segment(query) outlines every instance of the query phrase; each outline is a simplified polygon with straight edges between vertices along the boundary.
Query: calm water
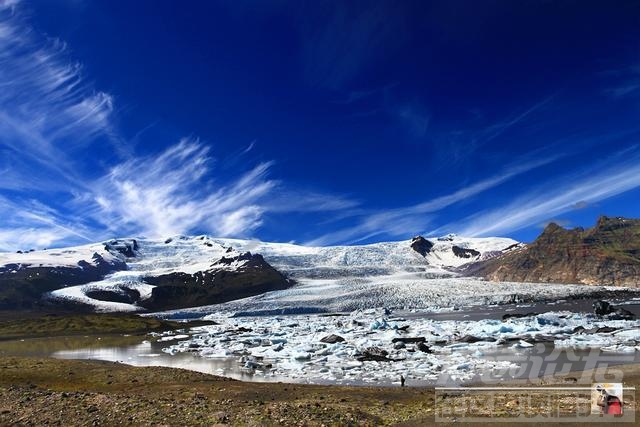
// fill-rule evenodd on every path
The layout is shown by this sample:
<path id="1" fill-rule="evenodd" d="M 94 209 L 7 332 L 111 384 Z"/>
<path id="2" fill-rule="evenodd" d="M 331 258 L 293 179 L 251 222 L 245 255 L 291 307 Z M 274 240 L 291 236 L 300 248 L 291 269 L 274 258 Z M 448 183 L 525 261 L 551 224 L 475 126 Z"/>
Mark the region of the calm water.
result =
<path id="1" fill-rule="evenodd" d="M 187 353 L 169 354 L 162 352 L 162 348 L 169 346 L 172 341 L 156 342 L 149 341 L 149 337 L 141 336 L 85 336 L 81 337 L 64 337 L 38 338 L 15 341 L 0 341 L 0 355 L 8 355 L 42 357 L 51 357 L 63 359 L 86 359 L 99 360 L 123 363 L 135 366 L 159 366 L 186 369 L 204 373 L 224 376 L 247 381 L 292 381 L 285 378 L 255 374 L 245 370 L 236 358 L 225 358 L 209 359 Z"/>

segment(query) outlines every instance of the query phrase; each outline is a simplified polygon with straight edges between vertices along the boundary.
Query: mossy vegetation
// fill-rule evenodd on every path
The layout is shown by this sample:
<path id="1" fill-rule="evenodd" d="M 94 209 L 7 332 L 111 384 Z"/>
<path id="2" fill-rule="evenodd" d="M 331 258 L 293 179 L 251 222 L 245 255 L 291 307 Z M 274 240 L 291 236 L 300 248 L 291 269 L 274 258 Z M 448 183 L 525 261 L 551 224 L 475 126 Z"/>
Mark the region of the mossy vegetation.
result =
<path id="1" fill-rule="evenodd" d="M 31 318 L 0 321 L 0 340 L 30 337 L 40 337 L 91 334 L 136 334 L 167 330 L 178 329 L 186 325 L 178 322 L 157 319 L 152 317 L 144 317 L 128 314 L 98 314 L 64 315 L 49 314 Z"/>

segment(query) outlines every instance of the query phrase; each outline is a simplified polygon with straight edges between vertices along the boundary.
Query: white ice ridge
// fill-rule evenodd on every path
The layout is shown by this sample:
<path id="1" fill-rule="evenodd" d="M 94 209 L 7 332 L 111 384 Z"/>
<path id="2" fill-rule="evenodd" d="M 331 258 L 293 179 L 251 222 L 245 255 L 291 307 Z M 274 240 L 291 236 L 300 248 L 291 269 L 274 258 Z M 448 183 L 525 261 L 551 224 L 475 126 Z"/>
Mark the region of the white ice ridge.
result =
<path id="1" fill-rule="evenodd" d="M 223 312 L 244 315 L 289 314 L 347 312 L 372 308 L 415 309 L 433 312 L 455 310 L 464 307 L 503 304 L 541 302 L 575 298 L 584 298 L 602 291 L 603 289 L 612 290 L 620 288 L 600 287 L 582 285 L 548 284 L 505 282 L 489 282 L 470 278 L 454 277 L 435 277 L 421 273 L 395 273 L 397 274 L 366 277 L 352 277 L 332 279 L 299 279 L 298 285 L 285 290 L 275 291 L 222 304 L 163 312 L 163 317 L 182 318 L 201 317 L 212 313 Z"/>
<path id="2" fill-rule="evenodd" d="M 32 267 L 77 267 L 79 261 L 85 261 L 91 264 L 96 265 L 93 255 L 97 253 L 107 262 L 112 262 L 118 259 L 124 259 L 119 256 L 111 253 L 106 250 L 103 243 L 95 243 L 86 245 L 59 249 L 37 250 L 12 253 L 4 253 L 0 252 L 0 267 L 4 267 L 10 265 L 15 265 L 19 268 Z"/>

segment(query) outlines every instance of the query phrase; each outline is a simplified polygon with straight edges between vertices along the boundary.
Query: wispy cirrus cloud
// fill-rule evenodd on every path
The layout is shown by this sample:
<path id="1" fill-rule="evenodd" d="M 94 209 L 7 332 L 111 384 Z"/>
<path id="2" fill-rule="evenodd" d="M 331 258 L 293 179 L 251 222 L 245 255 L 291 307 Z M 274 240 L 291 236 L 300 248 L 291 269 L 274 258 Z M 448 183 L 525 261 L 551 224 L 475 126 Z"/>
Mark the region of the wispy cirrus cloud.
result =
<path id="1" fill-rule="evenodd" d="M 18 2 L 0 2 L 0 130 L 3 159 L 6 164 L 20 164 L 36 166 L 27 169 L 53 172 L 67 184 L 72 183 L 77 185 L 82 182 L 78 177 L 70 157 L 74 150 L 88 146 L 99 136 L 108 136 L 111 132 L 110 116 L 113 110 L 113 99 L 109 94 L 96 90 L 83 78 L 81 65 L 71 60 L 66 44 L 60 40 L 42 36 L 29 26 L 20 10 Z M 35 188 L 42 186 L 51 187 L 51 182 L 41 176 L 21 173 L 20 169 L 14 167 L 6 180 L 0 181 L 0 188 L 15 187 L 17 182 L 22 186 L 30 185 Z"/>
<path id="2" fill-rule="evenodd" d="M 517 176 L 557 160 L 561 155 L 557 155 L 527 160 L 507 167 L 500 173 L 457 190 L 449 194 L 407 207 L 381 210 L 376 212 L 359 212 L 360 219 L 355 226 L 342 229 L 309 241 L 308 245 L 324 245 L 338 243 L 356 243 L 379 235 L 396 236 L 403 236 L 424 231 L 429 225 L 436 213 L 450 206 L 463 201 L 487 191 Z"/>
<path id="3" fill-rule="evenodd" d="M 276 182 L 266 177 L 271 163 L 261 163 L 252 169 L 224 184 L 216 184 L 210 177 L 213 162 L 209 148 L 197 140 L 184 139 L 158 155 L 130 159 L 112 168 L 107 175 L 98 181 L 89 196 L 96 202 L 92 214 L 93 219 L 108 228 L 155 237 L 186 233 L 198 229 L 221 235 L 247 235 L 259 226 L 264 209 L 261 205 L 262 199 L 274 189 Z"/>
<path id="4" fill-rule="evenodd" d="M 563 213 L 595 203 L 640 187 L 640 148 L 635 146 L 615 154 L 606 160 L 585 169 L 581 173 L 568 175 L 549 182 L 525 192 L 504 205 L 477 214 L 443 228 L 458 230 L 462 235 L 483 236 L 509 233 L 547 220 Z"/>
<path id="5" fill-rule="evenodd" d="M 407 104 L 400 106 L 394 111 L 396 115 L 406 127 L 410 134 L 418 138 L 423 138 L 427 133 L 431 119 L 431 116 L 427 110 L 419 103 L 415 103 L 411 104 Z"/>
<path id="6" fill-rule="evenodd" d="M 0 231 L 0 250 L 5 251 L 48 247 L 58 242 L 69 239 L 76 242 L 89 241 L 93 240 L 92 232 L 80 223 L 71 220 L 57 210 L 34 199 L 10 199 L 0 195 L 0 217 L 4 218 Z"/>
<path id="7" fill-rule="evenodd" d="M 615 81 L 610 82 L 608 87 L 604 90 L 604 94 L 615 99 L 634 97 L 640 95 L 640 64 L 634 64 L 634 65 L 612 70 L 603 71 L 600 75 L 608 77 L 614 77 Z"/>
<path id="8" fill-rule="evenodd" d="M 261 224 L 268 213 L 331 211 L 355 205 L 346 198 L 302 189 L 295 190 L 268 176 L 274 163 L 267 161 L 248 166 L 244 158 L 255 146 L 254 141 L 231 161 L 221 163 L 215 159 L 209 145 L 195 138 L 185 138 L 174 144 L 169 141 L 158 141 L 159 146 L 166 148 L 158 153 L 135 154 L 121 147 L 124 138 L 114 126 L 115 102 L 112 95 L 95 89 L 83 74 L 81 65 L 73 59 L 64 41 L 43 37 L 29 25 L 17 2 L 0 1 L 0 155 L 0 217 L 0 250 L 12 250 L 100 240 L 123 234 L 154 236 L 205 232 L 221 236 L 249 237 Z M 114 155 L 87 171 L 80 159 L 95 157 L 94 148 L 105 141 L 110 144 Z M 137 133 L 133 139 L 137 140 L 143 137 Z"/>
<path id="9" fill-rule="evenodd" d="M 92 186 L 93 191 L 81 197 L 78 203 L 95 202 L 91 215 L 94 220 L 115 231 L 141 234 L 156 237 L 200 231 L 204 231 L 221 236 L 247 237 L 261 225 L 264 216 L 270 213 L 297 212 L 323 212 L 354 208 L 359 204 L 345 197 L 318 192 L 291 189 L 285 184 L 268 176 L 274 162 L 263 162 L 244 172 L 225 180 L 215 173 L 216 163 L 210 154 L 210 148 L 198 140 L 185 138 L 156 156 L 133 158 L 112 168 L 108 174 Z"/>

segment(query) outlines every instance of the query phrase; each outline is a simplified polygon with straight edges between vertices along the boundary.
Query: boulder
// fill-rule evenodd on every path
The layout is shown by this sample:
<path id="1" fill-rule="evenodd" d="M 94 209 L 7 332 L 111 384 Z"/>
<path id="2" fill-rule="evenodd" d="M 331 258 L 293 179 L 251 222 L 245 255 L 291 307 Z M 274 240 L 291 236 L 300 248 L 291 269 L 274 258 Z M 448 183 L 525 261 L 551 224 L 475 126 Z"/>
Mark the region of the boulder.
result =
<path id="1" fill-rule="evenodd" d="M 332 334 L 322 338 L 320 341 L 324 343 L 335 344 L 333 343 L 344 342 L 345 340 L 346 339 L 338 335 Z"/>
<path id="2" fill-rule="evenodd" d="M 433 352 L 432 351 L 429 346 L 428 346 L 423 342 L 419 342 L 416 346 L 419 351 L 429 354 Z"/>
<path id="3" fill-rule="evenodd" d="M 370 347 L 362 351 L 361 355 L 356 358 L 359 361 L 392 361 L 388 357 L 388 352 L 380 347 Z"/>
<path id="4" fill-rule="evenodd" d="M 636 318 L 635 314 L 625 309 L 619 307 L 615 307 L 609 303 L 605 301 L 600 300 L 595 302 L 593 306 L 595 314 L 599 316 L 605 316 L 613 320 L 632 320 Z"/>

